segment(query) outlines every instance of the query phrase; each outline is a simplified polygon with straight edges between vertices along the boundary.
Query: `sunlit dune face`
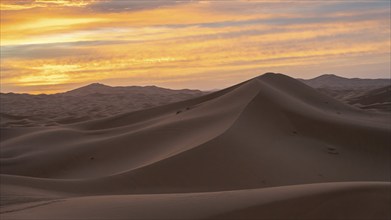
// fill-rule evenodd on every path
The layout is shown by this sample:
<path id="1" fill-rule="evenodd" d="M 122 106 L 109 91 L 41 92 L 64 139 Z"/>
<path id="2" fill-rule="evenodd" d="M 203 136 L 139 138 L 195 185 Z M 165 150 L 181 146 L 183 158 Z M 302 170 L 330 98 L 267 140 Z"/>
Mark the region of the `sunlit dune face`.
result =
<path id="1" fill-rule="evenodd" d="M 387 77 L 390 72 L 390 23 L 389 19 L 390 9 L 385 1 L 361 2 L 301 2 L 288 4 L 278 1 L 265 2 L 247 1 L 138 1 L 37 0 L 15 1 L 1 0 L 1 92 L 59 92 L 93 82 L 101 82 L 113 85 L 141 85 L 152 84 L 175 88 L 188 88 L 211 89 L 222 88 L 268 71 L 283 72 L 296 77 L 312 77 L 320 74 L 331 73 L 354 77 Z"/>

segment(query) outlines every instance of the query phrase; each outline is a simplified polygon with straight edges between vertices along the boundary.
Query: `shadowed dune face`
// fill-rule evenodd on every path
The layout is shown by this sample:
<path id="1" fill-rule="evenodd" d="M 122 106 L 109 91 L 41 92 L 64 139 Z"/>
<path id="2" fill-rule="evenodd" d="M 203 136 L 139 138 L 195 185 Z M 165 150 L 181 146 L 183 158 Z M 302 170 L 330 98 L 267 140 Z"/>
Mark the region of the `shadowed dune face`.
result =
<path id="1" fill-rule="evenodd" d="M 156 209 L 157 217 L 145 211 L 120 210 L 117 218 L 127 213 L 134 219 L 162 218 L 239 219 L 243 218 L 268 219 L 273 215 L 278 219 L 290 218 L 311 219 L 322 216 L 338 219 L 337 203 L 352 202 L 352 206 L 346 207 L 349 218 L 360 217 L 353 209 L 361 205 L 368 205 L 366 211 L 376 217 L 383 217 L 390 199 L 385 193 L 391 189 L 386 182 L 390 182 L 390 114 L 366 112 L 342 103 L 322 94 L 298 81 L 284 75 L 269 73 L 230 88 L 204 96 L 142 111 L 126 113 L 110 117 L 67 125 L 41 128 L 3 128 L 0 152 L 1 174 L 1 193 L 7 216 L 14 218 L 27 215 L 31 211 L 37 216 L 49 219 L 77 206 L 101 209 L 108 213 L 113 213 L 113 206 L 99 205 L 96 201 L 124 205 L 130 202 L 143 210 Z M 204 208 L 191 208 L 188 213 L 179 211 L 168 211 L 164 204 L 182 208 L 181 201 Z M 35 201 L 32 209 L 10 204 Z M 69 218 L 91 217 L 95 215 L 75 212 Z M 219 207 L 202 207 L 203 201 L 220 203 Z M 325 186 L 324 182 L 354 182 L 343 186 L 335 183 Z M 287 194 L 298 195 L 285 198 L 278 187 L 282 186 Z M 40 205 L 40 200 L 54 201 L 61 198 L 61 201 Z M 366 203 L 366 199 L 378 204 L 377 209 Z M 366 181 L 364 188 L 354 187 L 361 181 Z M 316 208 L 312 213 L 304 210 L 312 205 Z M 305 204 L 297 209 L 289 209 L 294 204 Z M 339 202 L 326 204 L 321 201 L 330 199 Z M 274 210 L 282 209 L 289 211 L 280 215 Z M 314 183 L 313 188 L 309 186 L 292 186 Z M 145 195 L 151 194 L 170 193 L 165 195 Z M 312 194 L 305 190 L 315 189 Z M 190 194 L 203 191 L 204 194 Z"/>
<path id="2" fill-rule="evenodd" d="M 363 94 L 359 96 L 353 97 L 348 100 L 349 104 L 352 104 L 364 109 L 378 109 L 391 112 L 391 85 L 388 86 L 368 91 Z"/>

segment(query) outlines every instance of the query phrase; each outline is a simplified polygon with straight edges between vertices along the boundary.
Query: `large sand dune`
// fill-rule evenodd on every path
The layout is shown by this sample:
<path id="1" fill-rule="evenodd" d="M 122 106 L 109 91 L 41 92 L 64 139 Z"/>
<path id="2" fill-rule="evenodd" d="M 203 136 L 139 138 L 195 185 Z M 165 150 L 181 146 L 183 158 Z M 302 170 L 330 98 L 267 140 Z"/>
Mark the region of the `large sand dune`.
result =
<path id="1" fill-rule="evenodd" d="M 35 128 L 1 128 L 1 185 L 2 219 L 215 219 L 390 219 L 391 194 L 390 178 L 390 115 L 386 113 L 372 113 L 356 109 L 322 94 L 298 81 L 284 75 L 269 73 L 230 88 L 197 98 L 145 110 L 67 125 Z"/>

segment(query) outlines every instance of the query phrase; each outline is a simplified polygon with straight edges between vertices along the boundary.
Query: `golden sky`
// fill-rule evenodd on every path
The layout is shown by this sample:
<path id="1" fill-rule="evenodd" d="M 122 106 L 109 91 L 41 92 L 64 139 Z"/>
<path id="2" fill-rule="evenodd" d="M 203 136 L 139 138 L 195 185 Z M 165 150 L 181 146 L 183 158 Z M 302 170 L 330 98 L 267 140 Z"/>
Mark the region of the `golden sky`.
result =
<path id="1" fill-rule="evenodd" d="M 390 0 L 347 1 L 294 1 L 280 0 L 258 1 L 244 0 L 230 1 L 216 0 L 212 1 L 132 0 L 1 0 L 1 92 L 55 93 L 68 90 L 91 83 L 97 82 L 113 85 L 154 85 L 172 88 L 194 88 L 206 90 L 222 88 L 235 84 L 266 72 L 281 72 L 294 77 L 309 78 L 324 74 L 336 74 L 348 77 L 381 78 L 390 77 Z"/>

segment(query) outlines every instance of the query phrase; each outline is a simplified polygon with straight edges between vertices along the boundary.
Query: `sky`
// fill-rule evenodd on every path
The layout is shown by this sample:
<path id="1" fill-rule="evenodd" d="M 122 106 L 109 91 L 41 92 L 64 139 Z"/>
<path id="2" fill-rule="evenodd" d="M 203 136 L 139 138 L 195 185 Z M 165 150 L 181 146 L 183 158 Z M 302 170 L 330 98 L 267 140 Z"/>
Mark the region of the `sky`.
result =
<path id="1" fill-rule="evenodd" d="M 33 93 L 55 93 L 69 90 L 92 83 L 98 82 L 114 86 L 139 85 L 155 85 L 174 89 L 187 88 L 206 90 L 219 89 L 233 85 L 267 72 L 279 72 L 297 78 L 311 78 L 324 74 L 335 74 L 346 77 L 375 78 L 390 78 L 390 0 L 347 0 L 343 1 L 309 0 L 303 1 L 274 0 L 264 1 L 240 0 L 219 0 L 207 1 L 185 0 L 180 1 L 164 0 L 0 0 L 1 8 L 1 73 L 0 92 Z"/>

